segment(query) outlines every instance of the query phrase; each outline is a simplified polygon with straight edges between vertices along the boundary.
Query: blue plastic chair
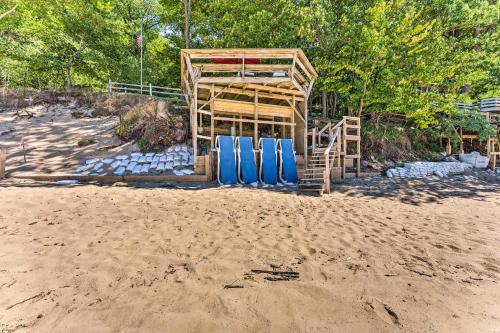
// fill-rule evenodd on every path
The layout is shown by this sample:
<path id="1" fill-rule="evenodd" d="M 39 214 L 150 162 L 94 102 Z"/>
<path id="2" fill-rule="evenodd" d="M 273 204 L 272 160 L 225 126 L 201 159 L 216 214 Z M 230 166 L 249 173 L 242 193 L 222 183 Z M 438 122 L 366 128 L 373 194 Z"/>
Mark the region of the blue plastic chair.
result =
<path id="1" fill-rule="evenodd" d="M 218 182 L 222 185 L 237 184 L 236 163 L 236 152 L 234 146 L 234 138 L 231 136 L 217 136 L 215 144 L 216 149 L 218 158 L 217 177 Z"/>
<path id="2" fill-rule="evenodd" d="M 253 148 L 253 141 L 251 137 L 236 137 L 236 146 L 238 157 L 238 177 L 240 182 L 246 184 L 256 183 L 258 181 L 257 176 L 256 165 L 255 152 Z"/>
<path id="3" fill-rule="evenodd" d="M 291 183 L 297 183 L 298 181 L 295 152 L 293 149 L 293 143 L 292 139 L 279 139 L 278 142 L 278 150 L 280 158 L 279 176 L 281 181 Z"/>
<path id="4" fill-rule="evenodd" d="M 261 138 L 259 141 L 260 161 L 259 176 L 261 182 L 267 184 L 275 185 L 278 181 L 277 159 L 276 144 L 276 140 L 273 138 Z"/>

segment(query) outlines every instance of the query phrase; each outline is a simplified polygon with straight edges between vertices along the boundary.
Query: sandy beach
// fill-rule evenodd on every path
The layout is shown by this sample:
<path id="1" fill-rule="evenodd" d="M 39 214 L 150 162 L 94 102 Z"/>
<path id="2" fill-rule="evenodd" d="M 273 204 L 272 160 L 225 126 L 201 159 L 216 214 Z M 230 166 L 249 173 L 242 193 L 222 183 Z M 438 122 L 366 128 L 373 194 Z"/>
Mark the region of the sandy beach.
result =
<path id="1" fill-rule="evenodd" d="M 477 181 L 453 182 L 412 181 L 405 183 L 381 179 L 375 186 L 336 186 L 333 194 L 320 197 L 299 196 L 292 191 L 243 188 L 225 188 L 166 185 L 162 187 L 134 186 L 125 187 L 89 185 L 67 186 L 4 180 L 0 184 L 0 332 L 500 332 L 500 197 L 497 185 Z M 275 279 L 282 276 L 271 272 L 297 272 L 285 280 Z"/>

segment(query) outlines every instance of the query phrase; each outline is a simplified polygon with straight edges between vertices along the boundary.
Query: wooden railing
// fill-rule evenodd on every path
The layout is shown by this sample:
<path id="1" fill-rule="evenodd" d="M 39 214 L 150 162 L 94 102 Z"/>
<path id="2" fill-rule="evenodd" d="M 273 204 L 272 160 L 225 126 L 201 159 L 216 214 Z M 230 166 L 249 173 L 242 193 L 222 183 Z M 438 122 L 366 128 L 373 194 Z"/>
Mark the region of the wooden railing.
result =
<path id="1" fill-rule="evenodd" d="M 110 93 L 114 92 L 131 93 L 143 95 L 155 96 L 168 99 L 179 100 L 187 100 L 187 96 L 180 90 L 182 89 L 157 86 L 155 86 L 150 83 L 147 85 L 141 85 L 116 82 L 109 80 L 108 87 L 109 94 Z"/>
<path id="2" fill-rule="evenodd" d="M 326 193 L 330 193 L 330 180 L 331 170 L 334 164 L 335 157 L 341 152 L 339 150 L 340 146 L 341 145 L 337 144 L 337 151 L 335 155 L 334 153 L 333 157 L 330 156 L 331 152 L 331 151 L 337 139 L 341 134 L 341 128 L 339 127 L 338 126 L 336 130 L 330 139 L 327 147 L 324 152 L 325 164 L 324 179 L 325 187 L 325 191 Z M 339 142 L 341 141 L 340 139 Z M 331 157 L 331 162 L 330 160 Z"/>

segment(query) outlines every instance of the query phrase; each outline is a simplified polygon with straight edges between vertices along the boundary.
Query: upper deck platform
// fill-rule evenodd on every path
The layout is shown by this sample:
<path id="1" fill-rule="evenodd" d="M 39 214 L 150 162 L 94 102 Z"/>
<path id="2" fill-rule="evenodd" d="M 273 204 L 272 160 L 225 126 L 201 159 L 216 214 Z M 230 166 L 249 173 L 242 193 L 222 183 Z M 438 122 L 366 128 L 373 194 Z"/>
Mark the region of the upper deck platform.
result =
<path id="1" fill-rule="evenodd" d="M 202 89 L 212 84 L 233 88 L 230 92 L 238 94 L 238 89 L 247 90 L 256 90 L 267 93 L 267 97 L 272 98 L 274 94 L 278 100 L 280 95 L 293 96 L 307 98 L 318 75 L 301 49 L 182 49 L 181 54 L 181 87 L 189 93 L 195 82 Z M 241 90 L 242 95 L 246 94 Z"/>

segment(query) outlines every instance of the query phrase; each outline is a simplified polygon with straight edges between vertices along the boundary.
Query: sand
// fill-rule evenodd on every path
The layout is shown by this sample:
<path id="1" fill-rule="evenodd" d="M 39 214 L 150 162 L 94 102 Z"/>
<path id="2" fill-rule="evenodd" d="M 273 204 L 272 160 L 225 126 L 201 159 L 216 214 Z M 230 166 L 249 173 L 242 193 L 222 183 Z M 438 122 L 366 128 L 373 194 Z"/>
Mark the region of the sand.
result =
<path id="1" fill-rule="evenodd" d="M 0 332 L 500 332 L 500 197 L 497 185 L 475 182 L 451 183 L 438 195 L 433 194 L 432 186 L 424 182 L 409 182 L 407 191 L 402 187 L 380 192 L 360 187 L 337 187 L 333 194 L 320 197 L 298 196 L 291 191 L 244 188 L 168 188 L 97 186 L 59 186 L 17 181 L 2 181 L 0 188 Z M 268 281 L 269 274 L 247 274 L 253 269 L 299 272 L 299 278 L 288 281 Z M 225 284 L 243 288 L 224 288 Z"/>

